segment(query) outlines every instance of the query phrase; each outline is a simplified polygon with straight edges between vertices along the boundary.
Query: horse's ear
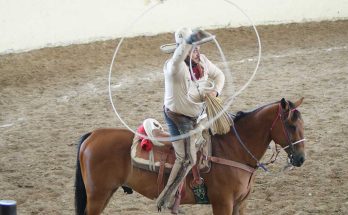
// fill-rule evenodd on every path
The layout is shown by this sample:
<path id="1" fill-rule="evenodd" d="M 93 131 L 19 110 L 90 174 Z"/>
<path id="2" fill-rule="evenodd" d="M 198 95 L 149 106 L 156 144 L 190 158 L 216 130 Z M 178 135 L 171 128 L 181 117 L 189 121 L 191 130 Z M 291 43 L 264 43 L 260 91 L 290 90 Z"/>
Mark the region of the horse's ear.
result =
<path id="1" fill-rule="evenodd" d="M 301 105 L 304 99 L 304 97 L 303 97 L 294 103 L 295 107 L 296 108 Z"/>
<path id="2" fill-rule="evenodd" d="M 282 98 L 280 102 L 281 102 L 281 106 L 284 111 L 287 111 L 289 109 L 289 105 L 287 101 L 283 98 Z"/>

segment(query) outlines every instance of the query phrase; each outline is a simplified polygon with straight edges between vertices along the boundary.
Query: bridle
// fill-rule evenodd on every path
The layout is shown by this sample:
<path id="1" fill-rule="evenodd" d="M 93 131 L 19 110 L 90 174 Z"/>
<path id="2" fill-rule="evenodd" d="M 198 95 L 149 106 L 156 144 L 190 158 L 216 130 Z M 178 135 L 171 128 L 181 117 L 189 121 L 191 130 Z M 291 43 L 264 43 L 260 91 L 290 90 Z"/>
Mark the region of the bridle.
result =
<path id="1" fill-rule="evenodd" d="M 285 118 L 282 110 L 281 103 L 279 103 L 277 112 L 276 117 L 273 121 L 272 126 L 271 124 L 270 132 L 271 132 L 276 124 L 276 123 L 279 119 L 281 122 L 282 129 L 283 133 L 285 136 L 288 144 L 284 147 L 281 148 L 285 150 L 290 147 L 290 151 L 289 155 L 293 157 L 293 153 L 295 153 L 294 145 L 295 145 L 304 141 L 306 139 L 302 139 L 295 142 L 291 142 L 290 135 L 287 129 L 286 130 L 285 120 L 289 117 L 290 113 L 298 110 L 295 108 L 288 111 L 288 116 Z M 257 163 L 257 167 L 261 168 L 267 172 L 269 170 L 264 166 L 272 163 L 276 160 L 280 150 L 276 149 L 277 153 L 272 161 L 272 159 L 274 156 L 273 154 L 269 162 L 265 163 L 260 163 L 259 161 L 250 151 L 245 145 L 241 139 L 234 125 L 232 125 L 233 130 L 240 144 L 247 152 Z"/>
<path id="2" fill-rule="evenodd" d="M 292 109 L 289 110 L 287 116 L 288 117 L 284 117 L 282 109 L 280 102 L 278 106 L 278 111 L 275 119 L 274 120 L 270 129 L 271 132 L 279 118 L 280 121 L 281 119 L 281 125 L 283 133 L 286 138 L 287 142 L 287 146 L 281 148 L 284 150 L 288 148 L 290 148 L 290 157 L 295 152 L 294 145 L 295 145 L 304 141 L 306 140 L 304 139 L 299 140 L 295 142 L 292 142 L 290 136 L 290 135 L 287 129 L 286 130 L 285 120 L 289 118 L 291 112 L 298 111 L 296 108 Z"/>

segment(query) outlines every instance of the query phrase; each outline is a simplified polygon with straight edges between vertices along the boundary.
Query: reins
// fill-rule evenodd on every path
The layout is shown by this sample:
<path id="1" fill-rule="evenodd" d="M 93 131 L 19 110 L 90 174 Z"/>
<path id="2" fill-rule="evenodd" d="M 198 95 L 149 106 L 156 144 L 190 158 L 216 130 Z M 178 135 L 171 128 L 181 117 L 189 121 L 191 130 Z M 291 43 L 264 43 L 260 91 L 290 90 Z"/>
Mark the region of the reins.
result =
<path id="1" fill-rule="evenodd" d="M 264 171 L 268 172 L 268 169 L 266 168 L 264 163 L 260 163 L 258 159 L 252 154 L 250 150 L 249 150 L 241 139 L 240 136 L 237 131 L 234 125 L 233 123 L 232 127 L 234 132 L 236 136 L 238 141 L 240 144 L 249 155 L 255 160 L 257 164 L 257 168 L 261 167 Z"/>

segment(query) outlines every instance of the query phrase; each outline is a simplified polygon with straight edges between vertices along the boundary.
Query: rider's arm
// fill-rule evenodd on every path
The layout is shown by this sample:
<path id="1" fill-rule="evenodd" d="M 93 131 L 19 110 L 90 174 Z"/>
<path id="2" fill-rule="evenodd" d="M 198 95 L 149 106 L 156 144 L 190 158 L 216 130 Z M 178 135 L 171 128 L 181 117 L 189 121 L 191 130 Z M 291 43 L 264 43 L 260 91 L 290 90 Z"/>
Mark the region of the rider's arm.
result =
<path id="1" fill-rule="evenodd" d="M 176 48 L 174 53 L 173 56 L 170 61 L 169 67 L 168 69 L 172 72 L 170 73 L 174 73 L 178 71 L 179 71 L 179 67 L 182 62 L 184 62 L 184 61 L 188 54 L 191 49 L 192 45 L 189 44 L 185 41 L 184 41 L 180 44 L 179 44 L 177 48 Z"/>
<path id="2" fill-rule="evenodd" d="M 175 72 L 179 71 L 180 64 L 185 60 L 189 53 L 193 45 L 192 44 L 210 36 L 211 35 L 201 30 L 197 30 L 187 36 L 187 32 L 182 32 L 184 38 L 181 43 L 177 44 L 177 46 L 178 46 L 174 52 L 173 56 L 169 62 L 171 63 L 169 65 L 168 63 L 168 68 L 171 73 L 175 73 Z"/>
<path id="3" fill-rule="evenodd" d="M 215 87 L 214 85 L 214 90 L 219 94 L 221 94 L 221 92 L 224 86 L 225 80 L 225 76 L 224 74 L 218 67 L 205 57 L 205 55 L 201 55 L 202 60 L 204 60 L 204 62 L 207 68 L 208 77 L 214 81 Z"/>

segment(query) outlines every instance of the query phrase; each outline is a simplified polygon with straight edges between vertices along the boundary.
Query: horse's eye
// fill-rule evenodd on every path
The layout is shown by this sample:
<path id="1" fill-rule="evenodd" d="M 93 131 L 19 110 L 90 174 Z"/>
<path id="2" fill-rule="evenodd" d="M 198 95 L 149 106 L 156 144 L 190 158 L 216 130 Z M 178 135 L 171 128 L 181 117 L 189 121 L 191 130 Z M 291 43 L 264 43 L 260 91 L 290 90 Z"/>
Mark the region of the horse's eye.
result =
<path id="1" fill-rule="evenodd" d="M 292 121 L 296 121 L 299 117 L 300 116 L 300 112 L 296 109 L 292 110 L 293 114 L 292 115 L 292 119 L 291 117 Z"/>
<path id="2" fill-rule="evenodd" d="M 294 125 L 289 124 L 288 127 L 290 130 L 295 131 L 296 131 L 296 128 L 298 128 Z"/>

